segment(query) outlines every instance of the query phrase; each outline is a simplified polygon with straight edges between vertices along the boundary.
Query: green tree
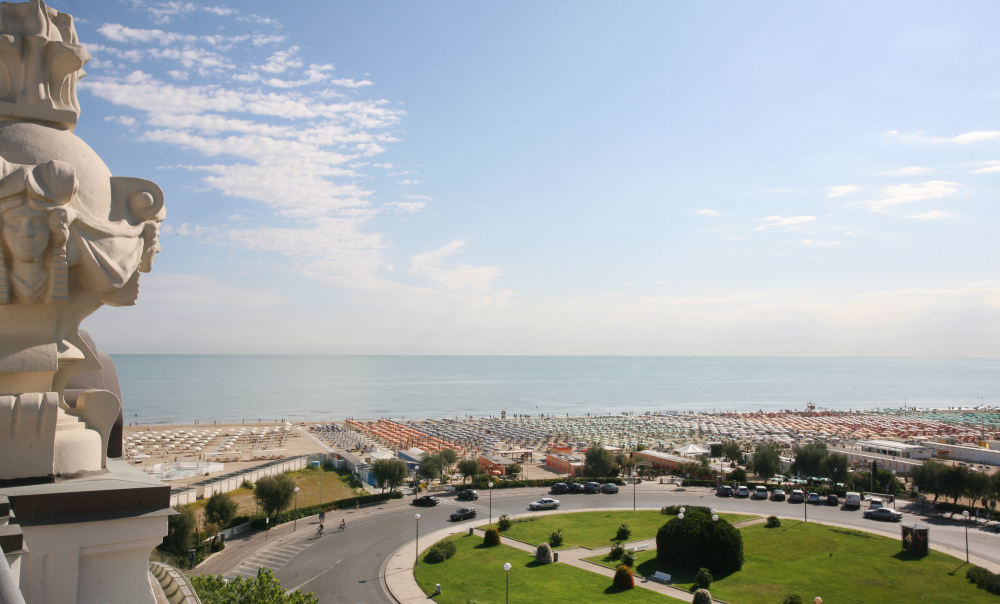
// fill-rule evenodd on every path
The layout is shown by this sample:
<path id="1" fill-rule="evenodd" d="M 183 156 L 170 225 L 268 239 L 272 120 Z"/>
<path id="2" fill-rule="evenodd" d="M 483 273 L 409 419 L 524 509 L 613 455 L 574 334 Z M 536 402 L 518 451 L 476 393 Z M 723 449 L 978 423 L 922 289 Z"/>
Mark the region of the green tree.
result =
<path id="1" fill-rule="evenodd" d="M 827 446 L 823 443 L 814 443 L 801 446 L 795 451 L 795 460 L 791 467 L 792 472 L 800 476 L 825 476 L 825 462 L 828 455 Z"/>
<path id="2" fill-rule="evenodd" d="M 224 530 L 236 515 L 238 510 L 238 504 L 231 499 L 228 493 L 216 493 L 210 497 L 205 506 L 205 519 L 209 522 L 216 525 Z"/>
<path id="3" fill-rule="evenodd" d="M 168 533 L 163 539 L 159 549 L 179 555 L 186 555 L 187 550 L 194 547 L 194 531 L 197 524 L 197 517 L 192 509 L 188 506 L 179 508 L 179 514 L 168 516 Z"/>
<path id="4" fill-rule="evenodd" d="M 441 457 L 437 454 L 424 454 L 419 465 L 418 470 L 420 475 L 429 480 L 433 480 L 437 478 L 442 474 L 444 465 Z"/>
<path id="5" fill-rule="evenodd" d="M 764 480 L 772 478 L 779 470 L 781 466 L 780 456 L 777 448 L 771 444 L 759 443 L 755 448 L 750 466 L 754 473 Z"/>
<path id="6" fill-rule="evenodd" d="M 286 594 L 270 569 L 262 566 L 258 571 L 256 578 L 250 579 L 240 575 L 231 581 L 224 580 L 222 576 L 202 575 L 189 579 L 203 604 L 318 604 L 318 600 L 315 596 L 297 591 Z"/>
<path id="7" fill-rule="evenodd" d="M 587 475 L 593 477 L 604 477 L 610 475 L 615 465 L 614 455 L 602 446 L 599 445 L 588 448 L 585 454 L 585 470 Z"/>
<path id="8" fill-rule="evenodd" d="M 940 493 L 937 486 L 937 473 L 945 467 L 945 464 L 936 460 L 928 459 L 921 464 L 913 467 L 911 471 L 911 478 L 915 487 L 923 494 L 933 494 L 935 503 Z"/>
<path id="9" fill-rule="evenodd" d="M 739 483 L 743 483 L 747 481 L 747 475 L 745 471 L 741 468 L 737 468 L 726 476 L 727 481 L 734 481 Z"/>
<path id="10" fill-rule="evenodd" d="M 698 457 L 699 468 L 699 472 L 703 475 L 707 475 L 712 473 L 712 469 L 711 464 L 709 459 L 706 455 L 702 455 Z"/>
<path id="11" fill-rule="evenodd" d="M 469 479 L 473 479 L 482 472 L 482 468 L 477 459 L 471 458 L 467 458 L 459 461 L 458 464 L 458 471 L 463 476 L 463 480 Z"/>
<path id="12" fill-rule="evenodd" d="M 966 493 L 973 502 L 973 507 L 975 507 L 977 501 L 981 501 L 985 510 L 987 506 L 987 501 L 992 492 L 992 484 L 990 476 L 981 472 L 973 472 L 969 471 L 967 479 Z"/>
<path id="13" fill-rule="evenodd" d="M 375 480 L 375 486 L 384 490 L 393 490 L 403 484 L 406 478 L 408 471 L 406 464 L 403 460 L 396 458 L 391 459 L 380 459 L 373 462 L 370 470 L 374 476 Z"/>
<path id="14" fill-rule="evenodd" d="M 294 496 L 295 481 L 286 474 L 260 478 L 254 488 L 254 498 L 269 518 L 289 506 Z"/>
<path id="15" fill-rule="evenodd" d="M 522 468 L 519 464 L 511 463 L 506 466 L 505 469 L 506 475 L 511 477 L 515 477 L 521 474 Z"/>
<path id="16" fill-rule="evenodd" d="M 454 450 L 449 448 L 445 448 L 438 453 L 442 460 L 443 464 L 443 468 L 446 470 L 450 469 L 458 460 L 458 454 Z"/>
<path id="17" fill-rule="evenodd" d="M 937 487 L 940 493 L 946 497 L 952 497 L 953 504 L 957 504 L 957 500 L 966 494 L 969 472 L 968 468 L 963 466 L 947 466 L 937 473 Z M 954 515 L 954 508 L 951 514 Z"/>
<path id="18" fill-rule="evenodd" d="M 734 463 L 738 464 L 742 462 L 743 458 L 739 443 L 737 441 L 730 440 L 723 442 L 721 448 L 721 453 L 724 458 Z"/>
<path id="19" fill-rule="evenodd" d="M 824 476 L 829 478 L 835 483 L 845 483 L 849 475 L 850 467 L 850 462 L 847 456 L 839 453 L 830 453 L 824 461 Z"/>
<path id="20" fill-rule="evenodd" d="M 623 472 L 627 473 L 635 464 L 635 460 L 631 456 L 624 453 L 619 453 L 615 455 L 615 463 L 620 467 Z"/>

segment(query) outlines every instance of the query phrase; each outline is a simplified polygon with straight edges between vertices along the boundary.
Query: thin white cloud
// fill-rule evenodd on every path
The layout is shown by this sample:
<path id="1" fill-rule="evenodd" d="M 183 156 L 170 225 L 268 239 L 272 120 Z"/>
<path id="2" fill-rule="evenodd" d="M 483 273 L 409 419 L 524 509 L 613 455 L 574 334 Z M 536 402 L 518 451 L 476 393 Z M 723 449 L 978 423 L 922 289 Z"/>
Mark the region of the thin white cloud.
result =
<path id="1" fill-rule="evenodd" d="M 952 218 L 951 214 L 941 211 L 935 210 L 920 214 L 905 216 L 903 218 L 922 220 L 934 220 Z"/>
<path id="2" fill-rule="evenodd" d="M 268 58 L 267 62 L 259 66 L 259 70 L 269 73 L 277 74 L 282 73 L 291 68 L 297 68 L 303 65 L 302 61 L 296 57 L 299 48 L 294 46 L 282 51 L 277 51 Z"/>
<path id="3" fill-rule="evenodd" d="M 952 195 L 958 191 L 959 183 L 944 181 L 929 181 L 924 183 L 914 185 L 910 184 L 893 185 L 882 188 L 876 198 L 857 202 L 849 205 L 861 205 L 868 206 L 874 211 L 885 211 L 886 207 L 929 200 L 938 199 Z"/>
<path id="4" fill-rule="evenodd" d="M 910 166 L 886 171 L 881 173 L 882 175 L 893 176 L 903 176 L 923 174 L 932 171 L 928 168 L 919 166 Z"/>
<path id="5" fill-rule="evenodd" d="M 844 185 L 840 186 L 834 186 L 830 187 L 830 192 L 826 196 L 826 198 L 835 198 L 845 196 L 851 194 L 860 190 L 860 187 L 853 185 Z"/>
<path id="6" fill-rule="evenodd" d="M 818 220 L 815 216 L 801 216 L 785 218 L 778 216 L 771 216 L 764 219 L 762 219 L 768 223 L 755 228 L 759 230 L 774 226 L 789 226 L 793 227 Z"/>
<path id="7" fill-rule="evenodd" d="M 996 160 L 990 160 L 986 161 L 977 162 L 977 165 L 980 165 L 984 167 L 977 169 L 972 171 L 972 173 L 989 173 L 1000 172 L 1000 161 Z"/>
<path id="8" fill-rule="evenodd" d="M 966 145 L 981 142 L 1000 139 L 1000 131 L 976 131 L 965 133 L 952 137 L 928 137 L 923 132 L 919 131 L 912 134 L 902 134 L 897 131 L 890 131 L 886 134 L 905 142 L 925 143 L 934 144 L 953 144 Z"/>
<path id="9" fill-rule="evenodd" d="M 837 246 L 841 245 L 839 241 L 816 241 L 809 239 L 803 239 L 802 244 L 806 245 L 829 246 Z"/>
<path id="10" fill-rule="evenodd" d="M 461 265 L 456 268 L 448 268 L 443 264 L 446 257 L 459 252 L 466 243 L 462 241 L 456 240 L 436 250 L 416 255 L 411 258 L 411 265 L 406 271 L 412 275 L 429 279 L 443 286 L 447 291 L 454 292 L 466 291 L 478 295 L 484 295 L 489 289 L 489 282 L 504 275 L 498 267 Z"/>
<path id="11" fill-rule="evenodd" d="M 213 305 L 270 308 L 288 304 L 293 301 L 274 290 L 239 286 L 221 281 L 207 275 L 158 273 L 154 272 L 149 275 L 143 275 L 141 283 L 142 289 L 141 298 L 159 301 L 169 301 L 175 303 L 188 303 Z"/>
<path id="12" fill-rule="evenodd" d="M 400 212 L 413 214 L 426 207 L 425 203 L 419 201 L 413 202 L 405 202 L 396 201 L 383 204 L 382 207 L 388 209 L 393 209 Z"/>
<path id="13" fill-rule="evenodd" d="M 717 211 L 709 209 L 699 209 L 696 213 L 701 215 L 708 216 L 720 216 L 721 214 Z"/>
<path id="14" fill-rule="evenodd" d="M 400 184 L 408 185 L 415 184 L 423 184 L 424 181 L 407 179 L 402 181 L 401 180 Z"/>

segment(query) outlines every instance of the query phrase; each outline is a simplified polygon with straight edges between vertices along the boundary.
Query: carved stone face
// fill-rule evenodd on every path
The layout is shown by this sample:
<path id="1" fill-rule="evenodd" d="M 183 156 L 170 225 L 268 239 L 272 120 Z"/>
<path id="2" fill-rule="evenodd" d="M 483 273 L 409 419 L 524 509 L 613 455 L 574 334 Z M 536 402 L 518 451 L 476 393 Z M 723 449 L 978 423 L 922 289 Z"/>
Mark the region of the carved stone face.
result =
<path id="1" fill-rule="evenodd" d="M 50 237 L 47 212 L 35 209 L 26 203 L 19 207 L 5 212 L 2 218 L 3 227 L 2 232 L 3 241 L 16 259 L 22 262 L 31 263 L 40 259 L 48 246 Z"/>

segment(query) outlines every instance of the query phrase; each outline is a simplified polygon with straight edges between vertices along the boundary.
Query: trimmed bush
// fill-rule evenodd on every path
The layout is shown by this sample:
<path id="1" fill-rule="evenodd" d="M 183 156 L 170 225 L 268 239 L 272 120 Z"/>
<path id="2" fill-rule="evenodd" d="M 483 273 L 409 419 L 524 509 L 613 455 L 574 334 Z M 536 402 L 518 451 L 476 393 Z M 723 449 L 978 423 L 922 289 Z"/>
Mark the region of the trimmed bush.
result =
<path id="1" fill-rule="evenodd" d="M 425 561 L 432 563 L 439 563 L 454 556 L 456 552 L 456 544 L 452 541 L 443 541 L 434 545 L 428 552 L 425 557 Z"/>
<path id="2" fill-rule="evenodd" d="M 564 535 L 561 528 L 552 532 L 549 539 L 548 543 L 553 547 L 557 547 L 561 546 L 564 540 Z"/>
<path id="3" fill-rule="evenodd" d="M 988 570 L 980 567 L 975 566 L 967 570 L 966 576 L 970 581 L 976 584 L 978 588 L 983 589 L 993 594 L 1000 595 L 1000 575 L 995 574 Z"/>
<path id="4" fill-rule="evenodd" d="M 623 564 L 618 566 L 616 569 L 613 581 L 613 586 L 618 589 L 625 590 L 634 588 L 634 578 L 631 569 L 627 566 Z"/>
<path id="5" fill-rule="evenodd" d="M 540 564 L 549 564 L 553 562 L 553 553 L 551 547 L 547 542 L 544 542 L 538 546 L 535 556 L 535 561 Z"/>
<path id="6" fill-rule="evenodd" d="M 496 528 L 490 528 L 485 532 L 484 545 L 488 547 L 496 546 L 501 544 L 500 533 Z"/>
<path id="7" fill-rule="evenodd" d="M 498 522 L 498 529 L 501 531 L 506 531 L 512 527 L 513 523 L 508 514 L 504 514 L 499 517 Z"/>
<path id="8" fill-rule="evenodd" d="M 713 577 L 707 568 L 701 568 L 698 572 L 695 577 L 695 583 L 699 588 L 704 589 L 708 589 L 713 581 Z"/>
<path id="9" fill-rule="evenodd" d="M 712 599 L 711 595 L 709 591 L 705 589 L 699 589 L 694 592 L 694 597 L 691 604 L 712 604 Z"/>
<path id="10" fill-rule="evenodd" d="M 784 596 L 782 604 L 803 604 L 803 601 L 800 595 L 796 594 L 791 594 Z"/>
<path id="11" fill-rule="evenodd" d="M 627 523 L 623 523 L 617 528 L 616 539 L 619 541 L 627 541 L 631 536 L 632 532 L 630 528 Z"/>
<path id="12" fill-rule="evenodd" d="M 712 521 L 710 509 L 702 507 L 688 507 L 684 519 L 674 518 L 670 520 L 659 529 L 656 537 L 657 549 L 657 558 L 663 565 L 694 573 L 704 567 L 714 574 L 726 574 L 740 570 L 744 564 L 743 541 L 740 532 L 725 520 Z"/>
<path id="13" fill-rule="evenodd" d="M 625 548 L 622 544 L 617 542 L 613 542 L 609 553 L 609 557 L 614 560 L 618 560 L 621 559 L 625 552 Z"/>
<path id="14" fill-rule="evenodd" d="M 622 564 L 631 568 L 635 566 L 637 556 L 634 552 L 624 551 L 621 558 Z"/>
<path id="15" fill-rule="evenodd" d="M 674 516 L 678 515 L 681 506 L 677 505 L 670 505 L 672 506 L 667 506 L 661 509 L 661 513 L 665 515 L 669 515 Z"/>
<path id="16" fill-rule="evenodd" d="M 777 517 L 772 515 L 768 517 L 766 527 L 769 528 L 777 528 L 781 526 L 781 520 Z"/>

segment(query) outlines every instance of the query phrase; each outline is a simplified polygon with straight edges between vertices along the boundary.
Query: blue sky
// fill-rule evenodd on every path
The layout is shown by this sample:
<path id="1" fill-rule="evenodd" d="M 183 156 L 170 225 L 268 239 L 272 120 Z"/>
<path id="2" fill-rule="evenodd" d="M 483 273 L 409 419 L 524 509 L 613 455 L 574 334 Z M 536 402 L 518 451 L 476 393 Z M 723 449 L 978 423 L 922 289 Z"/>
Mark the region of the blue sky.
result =
<path id="1" fill-rule="evenodd" d="M 994 34 L 1000 8 L 989 3 L 878 2 L 822 6 L 793 3 L 300 3 L 55 2 L 51 6 L 71 13 L 92 56 L 80 93 L 83 114 L 76 132 L 100 153 L 115 174 L 154 179 L 168 196 L 162 250 L 134 308 L 104 308 L 84 324 L 110 352 L 367 354 L 813 355 L 1000 356 L 1000 292 L 995 215 L 1000 167 L 1000 43 Z"/>

